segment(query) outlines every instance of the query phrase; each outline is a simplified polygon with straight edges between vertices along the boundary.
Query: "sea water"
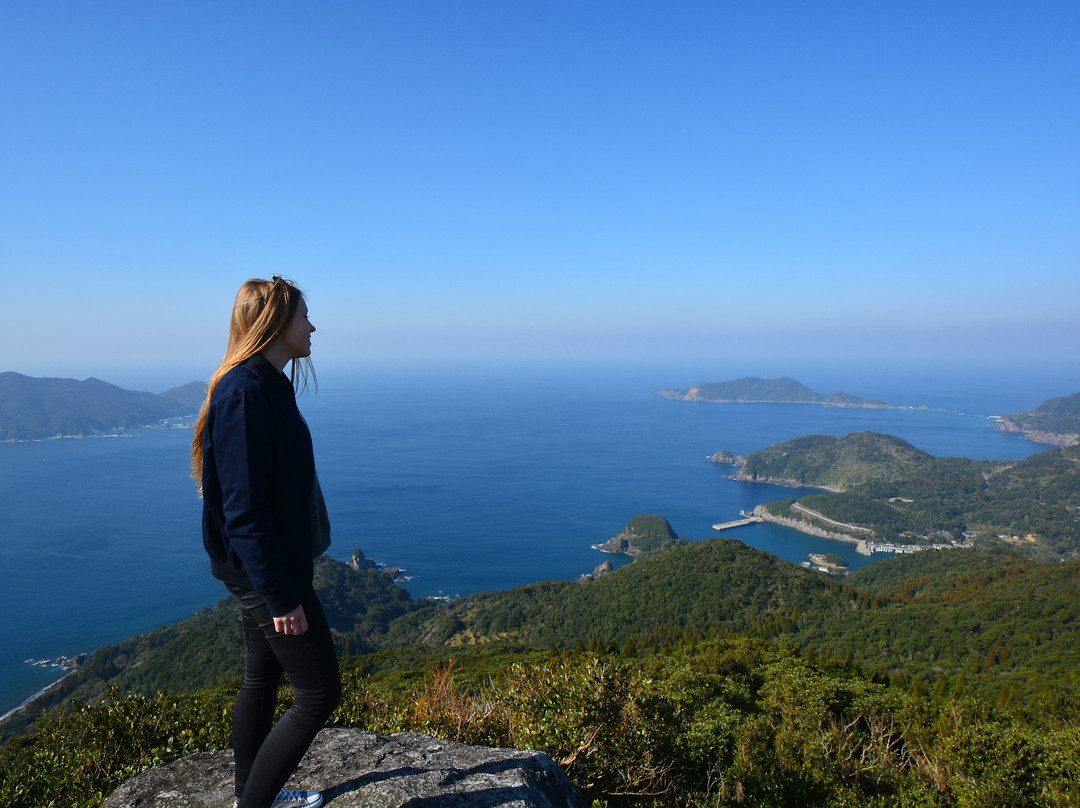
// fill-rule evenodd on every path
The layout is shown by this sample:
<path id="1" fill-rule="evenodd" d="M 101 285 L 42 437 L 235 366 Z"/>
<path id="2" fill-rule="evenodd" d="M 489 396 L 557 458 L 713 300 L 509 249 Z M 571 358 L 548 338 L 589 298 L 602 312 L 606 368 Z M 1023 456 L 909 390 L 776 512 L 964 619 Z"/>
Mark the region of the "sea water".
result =
<path id="1" fill-rule="evenodd" d="M 714 452 L 750 453 L 782 440 L 813 433 L 840 435 L 866 429 L 898 435 L 932 454 L 991 459 L 1019 459 L 1048 448 L 998 430 L 989 416 L 1030 408 L 1051 397 L 1080 390 L 1080 379 L 1062 379 L 1052 372 L 1008 379 L 987 375 L 866 373 L 824 368 L 799 380 L 823 393 L 842 389 L 861 397 L 936 409 L 846 409 L 794 404 L 706 404 L 658 398 L 659 389 L 735 377 L 718 373 L 689 376 L 669 369 L 460 367 L 392 369 L 324 370 L 318 392 L 299 401 L 313 433 L 319 473 L 333 524 L 332 556 L 346 561 L 355 549 L 410 576 L 404 585 L 414 597 L 456 597 L 551 579 L 574 580 L 604 561 L 627 563 L 592 548 L 620 532 L 637 513 L 663 514 L 679 536 L 692 540 L 714 539 L 713 524 L 738 518 L 740 511 L 792 494 L 787 488 L 730 481 L 731 467 L 706 462 Z M 200 503 L 188 474 L 190 427 L 131 430 L 106 437 L 0 444 L 0 560 L 6 597 L 0 654 L 0 715 L 58 678 L 58 671 L 30 666 L 25 660 L 73 656 L 185 618 L 226 595 L 210 574 L 200 539 Z M 774 525 L 754 524 L 721 534 L 799 563 L 815 552 L 834 552 L 855 568 L 874 561 L 856 554 L 853 545 L 820 539 Z"/>

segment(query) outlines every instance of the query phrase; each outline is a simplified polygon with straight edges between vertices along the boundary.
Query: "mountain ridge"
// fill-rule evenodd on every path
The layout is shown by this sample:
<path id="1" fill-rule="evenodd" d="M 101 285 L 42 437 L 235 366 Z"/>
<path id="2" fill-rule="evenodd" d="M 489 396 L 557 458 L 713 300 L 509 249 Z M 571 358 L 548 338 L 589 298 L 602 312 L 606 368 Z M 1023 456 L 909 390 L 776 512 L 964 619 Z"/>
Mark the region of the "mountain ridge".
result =
<path id="1" fill-rule="evenodd" d="M 79 437 L 110 432 L 119 429 L 149 426 L 166 419 L 192 415 L 197 412 L 206 391 L 205 383 L 193 381 L 160 394 L 128 390 L 93 377 L 84 380 L 50 377 L 32 377 L 10 371 L 0 372 L 0 441 L 37 440 L 56 437 Z"/>
<path id="2" fill-rule="evenodd" d="M 1050 399 L 1033 409 L 1010 414 L 1000 419 L 998 423 L 998 427 L 1008 432 L 1020 432 L 1025 438 L 1036 442 L 1067 447 L 1080 443 L 1080 392 L 1071 395 Z"/>

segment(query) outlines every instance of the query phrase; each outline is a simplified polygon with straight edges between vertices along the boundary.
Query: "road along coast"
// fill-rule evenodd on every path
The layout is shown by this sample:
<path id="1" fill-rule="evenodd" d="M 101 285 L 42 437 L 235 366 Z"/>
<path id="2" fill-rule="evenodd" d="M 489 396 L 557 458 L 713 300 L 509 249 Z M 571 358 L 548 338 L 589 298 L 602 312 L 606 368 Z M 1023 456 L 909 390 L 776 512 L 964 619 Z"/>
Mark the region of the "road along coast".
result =
<path id="1" fill-rule="evenodd" d="M 885 552 L 902 554 L 931 549 L 952 549 L 974 546 L 970 543 L 960 544 L 935 544 L 929 545 L 901 544 L 889 542 L 875 542 L 871 538 L 854 536 L 850 534 L 827 529 L 804 520 L 772 514 L 762 505 L 758 505 L 753 512 L 754 520 L 769 522 L 791 528 L 809 535 L 849 543 L 856 545 L 856 552 L 861 555 L 870 556 L 878 552 Z M 792 507 L 812 517 L 821 519 L 828 523 L 850 529 L 872 533 L 871 529 L 833 521 L 795 502 Z"/>

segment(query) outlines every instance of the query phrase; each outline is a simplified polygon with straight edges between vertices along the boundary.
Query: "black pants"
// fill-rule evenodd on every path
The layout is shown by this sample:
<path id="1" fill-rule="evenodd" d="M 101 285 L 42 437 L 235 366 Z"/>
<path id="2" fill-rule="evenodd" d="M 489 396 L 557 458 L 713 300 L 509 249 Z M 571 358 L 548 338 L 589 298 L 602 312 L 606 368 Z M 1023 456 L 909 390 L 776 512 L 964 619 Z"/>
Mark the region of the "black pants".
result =
<path id="1" fill-rule="evenodd" d="M 308 626 L 304 635 L 285 635 L 274 632 L 273 619 L 263 598 L 252 590 L 227 584 L 227 588 L 242 604 L 246 646 L 246 667 L 233 718 L 233 744 L 235 756 L 235 788 L 240 808 L 267 808 L 295 770 L 311 743 L 340 701 L 341 685 L 337 659 L 326 618 L 315 593 L 310 589 L 300 595 Z M 288 673 L 295 691 L 294 703 L 275 726 L 273 720 L 278 688 L 283 672 Z"/>

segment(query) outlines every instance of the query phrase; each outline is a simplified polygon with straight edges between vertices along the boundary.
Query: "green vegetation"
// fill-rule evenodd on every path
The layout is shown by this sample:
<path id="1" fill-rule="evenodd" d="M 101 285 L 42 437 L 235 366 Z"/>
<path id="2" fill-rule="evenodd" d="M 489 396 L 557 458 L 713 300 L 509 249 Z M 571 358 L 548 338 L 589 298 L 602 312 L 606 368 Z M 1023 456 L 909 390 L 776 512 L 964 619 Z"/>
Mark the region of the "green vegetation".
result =
<path id="1" fill-rule="evenodd" d="M 655 550 L 670 544 L 678 538 L 671 527 L 670 523 L 663 517 L 653 514 L 643 514 L 634 517 L 629 521 L 626 530 L 630 537 L 633 544 L 644 552 Z"/>
<path id="2" fill-rule="evenodd" d="M 1034 409 L 1011 414 L 1002 419 L 1001 424 L 1004 428 L 1030 433 L 1039 433 L 1044 437 L 1059 437 L 1066 443 L 1075 443 L 1080 435 L 1080 392 L 1070 396 L 1051 399 Z M 1072 438 L 1071 442 L 1065 438 Z"/>
<path id="3" fill-rule="evenodd" d="M 1020 704 L 1047 697 L 1080 698 L 1080 562 L 1042 566 L 1013 553 L 951 550 L 925 552 L 881 561 L 841 580 L 821 576 L 735 541 L 719 539 L 688 544 L 646 557 L 588 583 L 547 582 L 498 593 L 482 593 L 448 603 L 412 600 L 384 574 L 320 559 L 319 584 L 342 654 L 365 654 L 369 673 L 461 654 L 495 644 L 522 650 L 571 649 L 596 637 L 620 647 L 652 648 L 705 637 L 748 637 L 789 640 L 824 653 L 851 658 L 876 682 L 899 677 L 931 689 L 941 682 L 952 692 Z M 125 691 L 151 697 L 161 690 L 176 694 L 198 692 L 239 674 L 242 651 L 238 610 L 229 599 L 189 620 L 96 652 L 35 710 L 72 698 L 89 702 L 103 695 L 106 679 Z M 9 738 L 28 730 L 32 716 L 19 716 L 4 723 L 0 731 Z"/>
<path id="4" fill-rule="evenodd" d="M 668 521 L 659 515 L 651 514 L 642 514 L 632 518 L 623 532 L 595 548 L 608 553 L 625 554 L 638 558 L 687 544 L 685 540 L 681 539 L 675 534 Z"/>
<path id="5" fill-rule="evenodd" d="M 0 723 L 0 733 L 8 737 L 24 734 L 32 728 L 37 712 L 71 700 L 91 701 L 102 696 L 109 681 L 122 691 L 152 697 L 160 690 L 176 693 L 192 693 L 242 674 L 243 644 L 240 609 L 234 598 L 225 598 L 212 608 L 205 609 L 185 621 L 96 650 L 83 665 L 35 703 L 35 713 L 22 712 Z M 374 570 L 355 570 L 324 555 L 316 560 L 315 584 L 342 653 L 359 654 L 380 648 L 391 621 L 411 611 L 431 604 L 425 601 L 415 602 L 384 573 Z"/>
<path id="6" fill-rule="evenodd" d="M 807 617 L 800 619 L 799 642 L 838 653 L 849 653 L 878 681 L 901 675 L 904 681 L 961 695 L 977 693 L 986 699 L 1003 703 L 1051 706 L 1061 699 L 1076 700 L 1080 695 L 1080 562 L 1042 566 L 1017 555 L 999 552 L 943 550 L 926 551 L 877 563 L 848 577 L 852 609 L 834 622 Z"/>
<path id="7" fill-rule="evenodd" d="M 472 743 L 539 748 L 553 756 L 588 796 L 612 806 L 889 806 L 1076 805 L 1080 794 L 1080 561 L 1042 565 L 1009 548 L 927 551 L 877 562 L 843 579 L 821 576 L 732 540 L 681 543 L 659 515 L 640 515 L 626 526 L 651 552 L 607 575 L 583 583 L 547 582 L 448 602 L 417 601 L 357 555 L 356 568 L 323 557 L 315 579 L 345 661 L 345 697 L 332 722 L 382 732 L 413 730 Z M 96 807 L 113 787 L 139 770 L 200 750 L 228 748 L 230 714 L 242 657 L 238 609 L 230 599 L 184 622 L 100 651 L 64 682 L 31 734 L 25 717 L 0 729 L 9 740 L 0 751 L 0 805 Z M 822 511 L 851 518 L 859 507 L 883 524 L 886 512 L 914 513 L 918 494 L 939 504 L 975 501 L 1020 508 L 1024 497 L 1041 497 L 1047 519 L 1062 519 L 1058 504 L 1072 489 L 1080 449 L 1052 451 L 1025 461 L 1001 464 L 930 458 L 894 438 L 863 433 L 843 439 L 809 439 L 786 457 L 812 475 L 830 475 L 850 488 L 803 499 Z M 770 473 L 783 470 L 784 449 L 761 460 Z M 956 526 L 969 524 L 961 508 Z"/>
<path id="8" fill-rule="evenodd" d="M 570 648 L 592 637 L 643 648 L 704 636 L 740 636 L 784 638 L 860 662 L 868 675 L 883 681 L 898 675 L 930 687 L 943 680 L 959 692 L 1024 701 L 1051 692 L 1080 698 L 1080 561 L 1043 567 L 1013 553 L 970 551 L 929 551 L 879 562 L 841 582 L 818 575 L 729 539 L 695 543 L 637 561 L 589 584 L 544 583 L 505 592 L 480 595 L 414 612 L 393 623 L 389 636 L 394 645 L 418 644 L 438 627 L 440 644 L 458 645 L 499 640 L 535 648 Z M 986 664 L 994 643 L 998 644 L 997 658 Z"/>
<path id="9" fill-rule="evenodd" d="M 421 642 L 435 624 L 457 626 L 446 642 L 458 644 L 498 638 L 537 648 L 568 648 L 595 636 L 620 645 L 632 641 L 639 646 L 677 642 L 685 637 L 716 633 L 756 632 L 775 637 L 791 621 L 784 617 L 811 609 L 825 614 L 839 606 L 839 586 L 789 563 L 735 541 L 719 539 L 689 544 L 640 559 L 592 582 L 580 584 L 546 582 L 503 592 L 476 595 L 414 613 L 394 622 L 390 635 L 396 646 Z"/>
<path id="10" fill-rule="evenodd" d="M 766 379 L 755 377 L 745 377 L 734 381 L 704 383 L 689 389 L 669 388 L 660 392 L 661 397 L 688 400 L 722 402 L 770 402 L 827 404 L 835 406 L 884 407 L 882 402 L 869 402 L 845 393 L 821 394 L 790 378 Z"/>
<path id="11" fill-rule="evenodd" d="M 344 660 L 345 698 L 331 722 L 380 732 L 417 731 L 470 743 L 537 748 L 553 756 L 589 797 L 611 806 L 889 806 L 1080 805 L 1080 446 L 1046 452 L 1021 461 L 998 462 L 932 457 L 896 437 L 865 432 L 837 438 L 809 435 L 740 459 L 742 478 L 835 489 L 766 505 L 770 513 L 852 533 L 908 542 L 957 542 L 974 533 L 976 549 L 928 550 L 875 563 L 842 579 L 815 574 L 732 540 L 685 543 L 658 514 L 636 515 L 616 539 L 638 558 L 634 563 L 585 583 L 547 582 L 448 602 L 416 601 L 357 553 L 352 567 L 324 557 L 317 562 L 316 583 Z M 183 622 L 100 650 L 34 708 L 0 726 L 0 806 L 99 806 L 110 790 L 138 771 L 198 751 L 228 748 L 233 698 L 243 658 L 238 606 L 229 598 Z"/>
<path id="12" fill-rule="evenodd" d="M 372 673 L 345 662 L 343 702 L 330 722 L 380 732 L 417 731 L 468 743 L 540 749 L 553 757 L 590 798 L 615 806 L 840 806 L 876 808 L 893 805 L 970 808 L 992 805 L 1071 806 L 1080 800 L 1076 766 L 1080 756 L 1080 712 L 1072 701 L 1055 711 L 1023 710 L 908 686 L 872 683 L 846 660 L 801 650 L 789 643 L 740 639 L 688 642 L 643 652 L 595 641 L 588 650 L 506 655 L 500 650 L 390 673 Z M 73 705 L 65 714 L 41 719 L 36 735 L 12 743 L 0 752 L 0 803 L 11 808 L 74 805 L 94 808 L 113 787 L 139 770 L 197 751 L 228 748 L 233 684 L 194 695 L 145 697 L 111 691 L 103 702 Z"/>
<path id="13" fill-rule="evenodd" d="M 205 391 L 205 384 L 193 382 L 160 395 L 126 390 L 94 378 L 78 381 L 71 379 L 29 377 L 13 372 L 2 372 L 0 376 L 0 440 L 27 440 L 47 438 L 59 435 L 89 435 L 118 429 L 149 425 L 167 418 L 189 415 L 197 411 L 200 402 L 192 406 L 197 390 Z"/>
<path id="14" fill-rule="evenodd" d="M 971 533 L 979 545 L 1008 545 L 1036 559 L 1046 561 L 1075 557 L 1080 551 L 1080 447 L 1071 447 L 1045 452 L 1021 461 L 975 461 L 959 458 L 934 458 L 896 437 L 863 431 L 838 438 L 814 435 L 785 442 L 744 458 L 740 478 L 840 489 L 799 498 L 797 507 L 791 499 L 767 504 L 769 513 L 866 539 L 868 534 L 843 525 L 869 528 L 875 541 L 921 544 L 962 542 Z M 814 518 L 807 509 L 832 521 L 828 523 Z"/>
<path id="15" fill-rule="evenodd" d="M 1024 570 L 1036 569 L 1040 566 L 1018 554 L 1004 549 L 988 549 L 980 552 L 958 553 L 947 551 L 926 551 L 910 555 L 892 556 L 856 570 L 846 578 L 847 585 L 867 594 L 902 599 L 901 590 L 927 597 L 941 597 L 958 586 L 956 582 L 1005 569 L 1018 568 Z"/>
<path id="16" fill-rule="evenodd" d="M 918 475 L 934 462 L 934 458 L 903 440 L 892 436 L 866 431 L 846 435 L 841 438 L 824 435 L 812 435 L 793 439 L 774 445 L 754 454 L 740 458 L 740 479 L 782 481 L 800 485 L 844 489 L 854 484 L 877 479 L 901 479 Z"/>
<path id="17" fill-rule="evenodd" d="M 646 555 L 665 550 L 686 542 L 677 536 L 666 519 L 658 515 L 652 514 L 643 514 L 634 517 L 630 520 L 624 533 L 631 549 L 635 551 L 635 555 Z"/>

